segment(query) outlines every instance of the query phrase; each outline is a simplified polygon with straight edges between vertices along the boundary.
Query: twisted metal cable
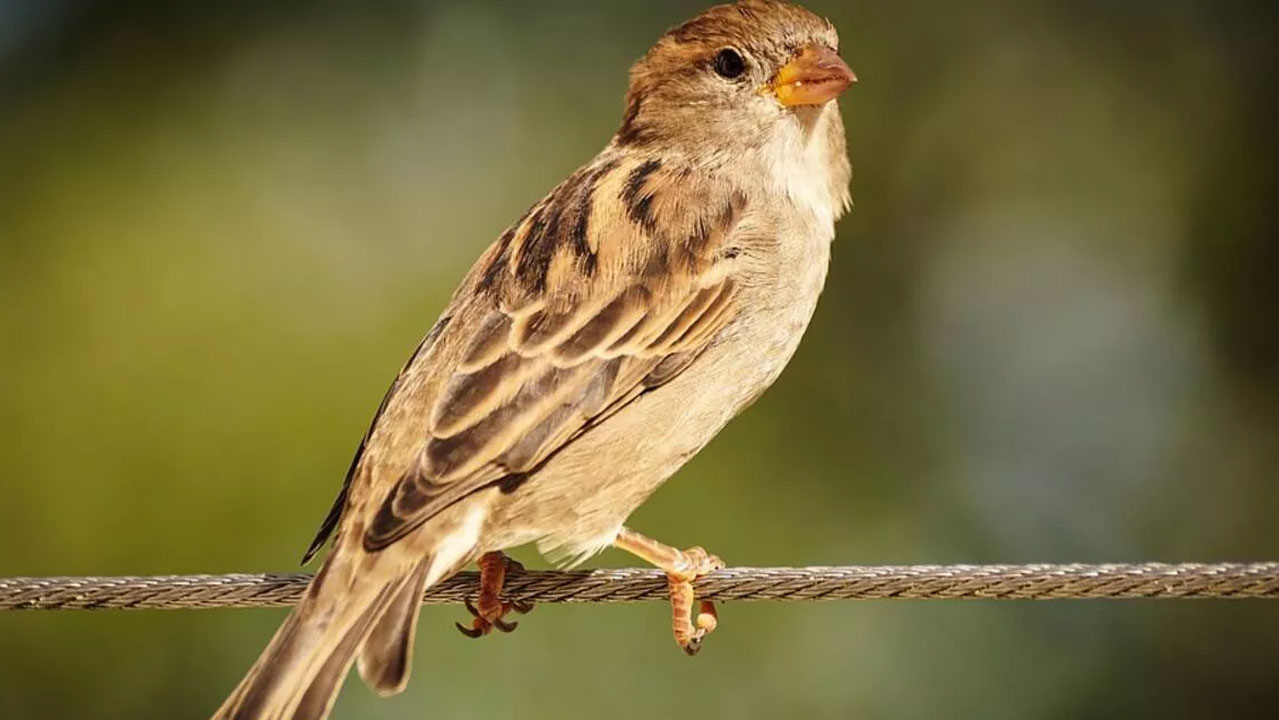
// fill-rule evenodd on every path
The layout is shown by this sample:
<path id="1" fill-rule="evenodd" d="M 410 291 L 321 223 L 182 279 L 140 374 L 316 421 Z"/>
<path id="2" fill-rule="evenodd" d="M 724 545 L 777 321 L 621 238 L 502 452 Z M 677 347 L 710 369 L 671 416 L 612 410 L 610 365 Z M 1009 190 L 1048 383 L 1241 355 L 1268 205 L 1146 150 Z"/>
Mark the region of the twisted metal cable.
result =
<path id="1" fill-rule="evenodd" d="M 794 568 L 728 568 L 699 579 L 694 585 L 700 598 L 723 601 L 786 601 L 890 599 L 997 599 L 1260 598 L 1279 599 L 1279 562 L 1200 564 L 1074 564 L 810 567 Z M 0 578 L 0 610 L 115 609 L 197 609 L 289 606 L 295 604 L 312 576 L 300 573 L 108 577 Z M 664 573 L 648 569 L 607 569 L 588 571 L 510 571 L 502 593 L 510 599 L 544 603 L 573 602 L 631 602 L 668 599 Z M 422 601 L 427 604 L 459 603 L 477 592 L 478 573 L 461 573 L 428 590 Z"/>

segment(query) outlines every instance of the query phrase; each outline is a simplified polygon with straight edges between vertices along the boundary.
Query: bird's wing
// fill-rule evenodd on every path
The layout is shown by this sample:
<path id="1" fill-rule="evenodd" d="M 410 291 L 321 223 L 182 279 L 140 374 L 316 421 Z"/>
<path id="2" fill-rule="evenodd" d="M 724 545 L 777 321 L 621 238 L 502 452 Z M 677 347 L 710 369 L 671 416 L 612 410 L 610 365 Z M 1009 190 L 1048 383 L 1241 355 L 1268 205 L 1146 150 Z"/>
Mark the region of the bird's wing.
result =
<path id="1" fill-rule="evenodd" d="M 422 448 L 416 461 L 391 487 L 365 531 L 364 546 L 371 551 L 387 546 L 467 495 L 492 484 L 520 482 L 573 440 L 645 392 L 666 383 L 690 365 L 736 312 L 733 235 L 745 203 L 738 194 L 719 198 L 662 182 L 662 164 L 608 161 L 585 167 L 536 205 L 479 260 L 455 302 L 472 322 L 450 322 L 434 342 L 453 346 L 453 366 L 422 419 Z"/>

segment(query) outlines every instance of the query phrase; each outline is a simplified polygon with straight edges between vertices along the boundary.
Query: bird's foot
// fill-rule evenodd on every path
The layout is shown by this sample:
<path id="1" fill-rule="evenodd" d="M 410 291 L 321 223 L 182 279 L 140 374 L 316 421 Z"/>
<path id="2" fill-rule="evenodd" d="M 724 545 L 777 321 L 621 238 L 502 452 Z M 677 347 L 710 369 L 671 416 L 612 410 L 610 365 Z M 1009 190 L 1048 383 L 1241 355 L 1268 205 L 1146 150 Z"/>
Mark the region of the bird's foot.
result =
<path id="1" fill-rule="evenodd" d="M 700 649 L 704 638 L 717 627 L 718 619 L 716 609 L 711 601 L 699 601 L 696 616 L 693 611 L 695 596 L 692 582 L 725 566 L 721 559 L 700 547 L 695 547 L 682 551 L 655 541 L 624 527 L 615 542 L 616 546 L 638 556 L 666 572 L 672 608 L 672 627 L 675 641 L 687 655 L 694 656 Z"/>
<path id="2" fill-rule="evenodd" d="M 705 637 L 717 627 L 718 617 L 714 604 L 705 599 L 698 603 L 698 611 L 695 617 L 692 610 L 695 598 L 692 582 L 702 576 L 724 568 L 723 560 L 699 547 L 694 547 L 682 552 L 683 568 L 675 571 L 667 571 L 668 583 L 673 615 L 672 620 L 673 633 L 677 644 L 690 656 L 697 654 Z"/>
<path id="3" fill-rule="evenodd" d="M 463 602 L 473 618 L 469 627 L 455 623 L 459 631 L 470 638 L 479 638 L 490 633 L 494 629 L 506 633 L 516 629 L 518 622 L 507 622 L 503 618 L 512 611 L 521 614 L 527 613 L 533 609 L 533 603 L 522 601 L 501 601 L 501 593 L 507 571 L 512 568 L 523 572 L 523 566 L 500 552 L 490 552 L 481 556 L 477 563 L 480 569 L 480 586 L 476 601 L 473 605 L 469 600 Z"/>

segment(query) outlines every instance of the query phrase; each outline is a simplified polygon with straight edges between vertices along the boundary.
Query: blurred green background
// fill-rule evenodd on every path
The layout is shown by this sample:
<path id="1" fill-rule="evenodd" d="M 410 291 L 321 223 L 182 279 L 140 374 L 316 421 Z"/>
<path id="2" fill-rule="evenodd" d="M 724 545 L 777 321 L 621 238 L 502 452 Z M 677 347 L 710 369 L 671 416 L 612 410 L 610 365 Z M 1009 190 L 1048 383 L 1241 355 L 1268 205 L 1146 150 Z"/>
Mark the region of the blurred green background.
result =
<path id="1" fill-rule="evenodd" d="M 857 210 L 840 224 L 828 289 L 803 347 L 776 387 L 633 517 L 634 526 L 674 544 L 704 544 L 735 564 L 796 564 L 1279 559 L 1279 154 L 1276 141 L 1279 8 L 1274 2 L 1026 0 L 880 2 L 812 2 L 842 30 L 843 54 L 862 79 L 845 98 Z M 667 27 L 700 10 L 701 3 L 155 2 L 0 0 L 0 576 L 291 570 L 324 513 L 383 390 L 473 259 L 513 218 L 606 142 L 620 118 L 627 66 Z M 999 603 L 730 604 L 702 655 L 690 662 L 670 642 L 664 605 L 541 607 L 512 635 L 467 642 L 451 627 L 461 608 L 425 609 L 413 680 L 404 696 L 379 701 L 353 678 L 338 702 L 335 718 L 603 717 L 898 718 L 1253 717 L 1279 704 L 1279 609 L 1259 602 Z M 0 718 L 205 718 L 259 653 L 284 611 L 0 613 Z M 611 552 L 599 564 L 632 564 Z"/>

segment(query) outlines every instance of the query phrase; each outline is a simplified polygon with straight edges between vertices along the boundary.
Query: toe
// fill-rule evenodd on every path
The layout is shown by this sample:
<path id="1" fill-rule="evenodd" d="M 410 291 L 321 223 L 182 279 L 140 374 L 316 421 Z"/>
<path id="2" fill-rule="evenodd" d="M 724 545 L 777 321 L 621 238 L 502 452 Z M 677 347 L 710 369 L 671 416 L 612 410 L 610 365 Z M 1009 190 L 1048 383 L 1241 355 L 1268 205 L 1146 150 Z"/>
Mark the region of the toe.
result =
<path id="1" fill-rule="evenodd" d="M 526 614 L 534 608 L 534 603 L 528 601 L 514 600 L 506 604 L 506 609 L 521 614 Z"/>
<path id="2" fill-rule="evenodd" d="M 691 571 L 698 577 L 724 568 L 726 564 L 717 556 L 709 553 L 703 548 L 698 545 L 685 551 L 686 562 Z"/>
<path id="3" fill-rule="evenodd" d="M 703 629 L 692 634 L 694 635 L 680 645 L 687 656 L 691 657 L 697 655 L 701 648 L 706 633 Z"/>
<path id="4" fill-rule="evenodd" d="M 473 639 L 477 639 L 486 634 L 485 626 L 480 624 L 478 617 L 476 621 L 471 627 L 467 627 L 459 623 L 455 623 L 455 625 L 462 634 Z"/>
<path id="5" fill-rule="evenodd" d="M 696 617 L 695 626 L 705 634 L 708 634 L 716 629 L 718 622 L 718 617 L 717 612 L 712 602 L 708 601 L 701 601 L 700 606 L 700 610 Z"/>

